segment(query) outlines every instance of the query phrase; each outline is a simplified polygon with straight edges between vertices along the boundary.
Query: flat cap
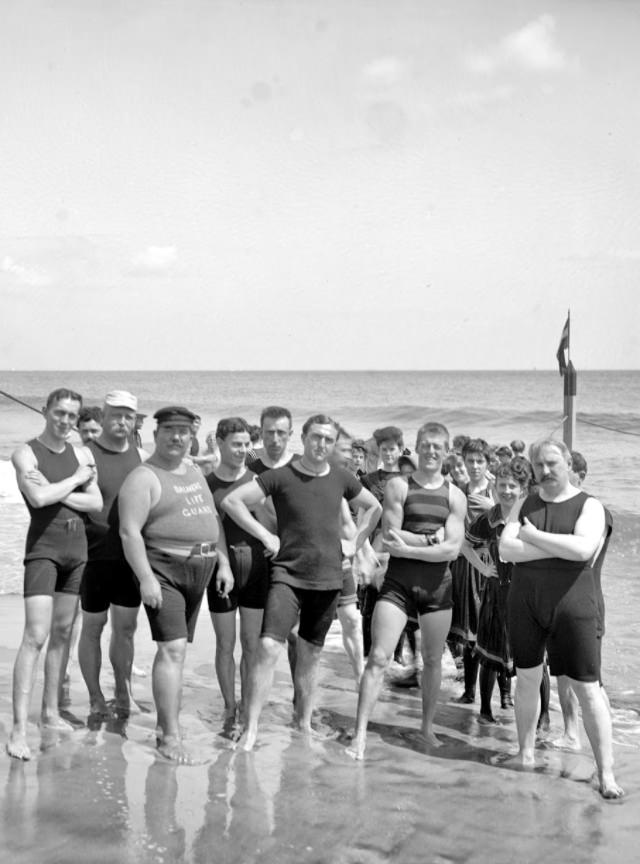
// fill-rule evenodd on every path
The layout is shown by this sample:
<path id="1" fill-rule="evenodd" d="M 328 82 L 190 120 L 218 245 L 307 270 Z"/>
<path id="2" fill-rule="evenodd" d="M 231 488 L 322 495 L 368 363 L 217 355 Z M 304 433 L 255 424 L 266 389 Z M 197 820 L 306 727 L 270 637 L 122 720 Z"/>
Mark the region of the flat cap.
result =
<path id="1" fill-rule="evenodd" d="M 191 411 L 185 407 L 181 406 L 167 406 L 156 411 L 153 416 L 158 425 L 174 422 L 185 422 L 191 424 L 196 419 L 196 415 Z"/>

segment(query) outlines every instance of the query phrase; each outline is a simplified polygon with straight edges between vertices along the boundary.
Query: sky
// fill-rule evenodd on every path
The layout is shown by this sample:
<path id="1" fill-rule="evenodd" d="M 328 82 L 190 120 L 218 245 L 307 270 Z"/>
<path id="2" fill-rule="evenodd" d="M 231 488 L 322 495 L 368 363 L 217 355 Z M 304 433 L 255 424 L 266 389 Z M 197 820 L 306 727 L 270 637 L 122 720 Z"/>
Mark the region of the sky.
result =
<path id="1" fill-rule="evenodd" d="M 618 0 L 439 0 L 108 0 L 4 0 L 0 40 L 0 272 L 2 369 L 551 369 L 568 308 L 571 312 L 571 358 L 578 369 L 640 368 L 640 149 L 640 3 Z"/>

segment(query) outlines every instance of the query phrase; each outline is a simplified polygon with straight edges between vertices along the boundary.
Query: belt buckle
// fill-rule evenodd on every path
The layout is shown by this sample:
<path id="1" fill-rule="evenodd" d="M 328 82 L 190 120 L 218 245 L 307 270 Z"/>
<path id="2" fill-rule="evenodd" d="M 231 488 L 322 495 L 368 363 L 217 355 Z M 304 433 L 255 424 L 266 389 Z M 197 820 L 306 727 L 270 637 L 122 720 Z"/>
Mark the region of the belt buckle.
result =
<path id="1" fill-rule="evenodd" d="M 200 543 L 198 549 L 199 549 L 198 554 L 202 557 L 211 557 L 212 552 L 211 549 L 211 542 L 204 542 Z"/>

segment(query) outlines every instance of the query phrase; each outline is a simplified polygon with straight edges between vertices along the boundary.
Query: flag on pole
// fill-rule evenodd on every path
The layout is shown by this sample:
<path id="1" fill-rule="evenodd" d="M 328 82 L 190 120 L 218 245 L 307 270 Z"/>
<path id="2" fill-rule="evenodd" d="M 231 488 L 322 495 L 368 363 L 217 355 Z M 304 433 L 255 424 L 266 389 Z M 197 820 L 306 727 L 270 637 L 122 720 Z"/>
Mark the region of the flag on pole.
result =
<path id="1" fill-rule="evenodd" d="M 562 377 L 567 372 L 567 359 L 564 352 L 569 350 L 570 318 L 568 316 L 563 328 L 559 345 L 556 355 L 559 366 L 559 373 Z"/>

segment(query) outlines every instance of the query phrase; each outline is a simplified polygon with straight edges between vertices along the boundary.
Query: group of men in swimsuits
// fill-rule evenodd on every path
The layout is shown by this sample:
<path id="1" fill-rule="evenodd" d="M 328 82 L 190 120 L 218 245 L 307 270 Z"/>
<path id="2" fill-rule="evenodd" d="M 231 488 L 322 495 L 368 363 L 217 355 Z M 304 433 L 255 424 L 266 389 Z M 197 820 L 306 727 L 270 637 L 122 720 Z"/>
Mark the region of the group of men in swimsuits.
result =
<path id="1" fill-rule="evenodd" d="M 451 621 L 452 587 L 450 564 L 460 555 L 467 509 L 465 494 L 442 473 L 449 450 L 449 432 L 440 422 L 428 422 L 418 429 L 412 473 L 390 472 L 362 484 L 350 467 L 351 437 L 329 415 L 313 414 L 302 427 L 302 454 L 289 452 L 293 421 L 288 410 L 270 405 L 261 416 L 263 447 L 247 465 L 251 445 L 248 424 L 240 417 L 224 418 L 215 430 L 220 460 L 207 478 L 189 458 L 196 415 L 184 406 L 168 406 L 155 412 L 154 451 L 150 456 L 134 444 L 137 398 L 124 391 L 111 391 L 104 400 L 102 433 L 82 448 L 68 443 L 83 404 L 79 394 L 61 388 L 48 396 L 43 434 L 21 446 L 13 455 L 19 486 L 31 515 L 25 558 L 25 632 L 14 666 L 14 724 L 6 749 L 11 756 L 28 760 L 27 716 L 36 660 L 48 637 L 41 722 L 44 727 L 66 728 L 58 699 L 79 592 L 83 619 L 79 650 L 80 667 L 89 692 L 90 717 L 137 710 L 131 690 L 134 633 L 140 601 L 144 604 L 157 650 L 152 673 L 159 752 L 178 763 L 192 761 L 180 734 L 179 717 L 183 665 L 205 592 L 216 633 L 216 669 L 230 726 L 239 748 L 250 751 L 256 742 L 259 719 L 282 647 L 288 642 L 297 726 L 310 735 L 320 653 L 333 620 L 338 614 L 359 689 L 355 734 L 347 752 L 358 761 L 364 758 L 368 722 L 394 651 L 408 619 L 417 622 L 421 637 L 422 736 L 426 747 L 440 746 L 434 727 L 443 651 Z M 523 766 L 533 765 L 538 686 L 546 647 L 552 670 L 576 695 L 596 760 L 600 790 L 608 798 L 623 794 L 614 780 L 610 717 L 600 685 L 599 615 L 593 566 L 606 534 L 603 506 L 571 483 L 569 454 L 562 443 L 547 438 L 530 448 L 538 492 L 523 499 L 508 519 L 500 543 L 500 556 L 515 563 L 510 604 L 517 681 L 516 711 L 519 751 L 515 759 Z M 377 545 L 390 559 L 371 622 L 371 645 L 363 672 L 362 639 L 358 632 L 353 564 L 364 554 L 381 518 Z M 115 678 L 115 700 L 109 705 L 100 687 L 100 638 L 110 610 L 112 629 L 110 656 Z M 243 652 L 240 705 L 236 704 L 234 652 L 238 608 Z"/>

